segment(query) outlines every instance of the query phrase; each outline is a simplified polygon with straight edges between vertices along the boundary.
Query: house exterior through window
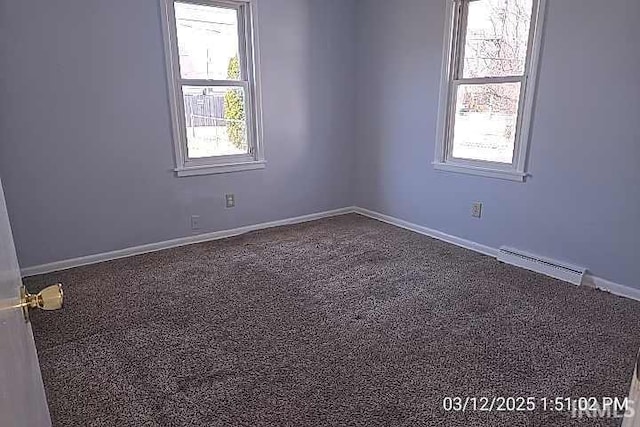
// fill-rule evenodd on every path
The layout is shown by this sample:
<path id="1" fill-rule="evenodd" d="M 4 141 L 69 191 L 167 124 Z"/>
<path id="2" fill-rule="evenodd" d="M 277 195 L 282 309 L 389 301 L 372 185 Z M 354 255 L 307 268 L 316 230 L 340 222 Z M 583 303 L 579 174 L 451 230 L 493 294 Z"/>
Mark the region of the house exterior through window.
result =
<path id="1" fill-rule="evenodd" d="M 261 121 L 256 46 L 256 36 L 254 3 L 250 0 L 161 0 L 167 63 L 169 93 L 171 107 L 177 176 L 185 176 L 263 168 L 265 164 L 261 141 Z"/>
<path id="2" fill-rule="evenodd" d="M 440 100 L 440 106 L 434 166 L 438 169 L 522 181 L 526 175 L 525 169 L 541 40 L 545 0 L 451 0 L 447 21 Z"/>

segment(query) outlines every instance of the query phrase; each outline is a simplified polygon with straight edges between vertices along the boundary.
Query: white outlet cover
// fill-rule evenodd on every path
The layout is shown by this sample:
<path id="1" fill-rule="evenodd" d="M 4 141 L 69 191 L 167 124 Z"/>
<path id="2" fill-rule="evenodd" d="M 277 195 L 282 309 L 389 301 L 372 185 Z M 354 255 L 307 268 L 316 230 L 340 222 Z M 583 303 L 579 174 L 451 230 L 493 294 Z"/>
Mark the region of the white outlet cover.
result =
<path id="1" fill-rule="evenodd" d="M 478 218 L 480 218 L 482 215 L 482 203 L 478 202 L 472 205 L 472 216 Z"/>

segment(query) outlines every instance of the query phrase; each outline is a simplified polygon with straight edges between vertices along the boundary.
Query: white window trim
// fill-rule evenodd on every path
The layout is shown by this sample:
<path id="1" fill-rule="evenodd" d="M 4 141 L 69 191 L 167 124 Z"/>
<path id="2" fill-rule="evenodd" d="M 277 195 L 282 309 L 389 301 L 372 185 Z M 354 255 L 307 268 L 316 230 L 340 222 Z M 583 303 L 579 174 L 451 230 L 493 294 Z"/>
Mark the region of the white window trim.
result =
<path id="1" fill-rule="evenodd" d="M 457 70 L 461 69 L 459 63 L 463 58 L 457 53 L 461 46 L 460 34 L 466 26 L 462 14 L 462 3 L 475 0 L 449 0 L 447 8 L 439 100 L 439 108 L 434 160 L 433 167 L 438 170 L 462 173 L 522 182 L 529 176 L 526 170 L 536 90 L 543 36 L 544 21 L 546 9 L 546 0 L 533 0 L 533 9 L 526 66 L 523 76 L 487 79 L 483 78 L 478 80 L 488 84 L 490 79 L 496 83 L 509 81 L 522 82 L 521 96 L 519 106 L 517 131 L 515 140 L 514 161 L 510 164 L 482 161 L 456 159 L 451 156 L 452 144 L 449 137 L 453 125 L 455 88 L 460 83 L 454 81 Z M 473 83 L 473 79 L 464 79 L 466 83 Z"/>
<path id="2" fill-rule="evenodd" d="M 240 65 L 247 80 L 234 81 L 182 79 L 180 73 L 176 26 L 174 8 L 174 0 L 160 0 L 163 38 L 165 49 L 167 80 L 171 114 L 172 134 L 175 152 L 175 171 L 178 177 L 224 173 L 261 169 L 266 167 L 263 144 L 259 57 L 257 10 L 256 0 L 179 0 L 180 2 L 212 6 L 218 6 L 244 9 L 244 19 L 239 24 L 239 42 L 246 53 L 239 52 Z M 182 84 L 188 85 L 194 83 L 205 86 L 233 86 L 244 87 L 246 95 L 247 134 L 249 154 L 219 156 L 195 159 L 188 159 L 185 118 L 182 97 Z"/>

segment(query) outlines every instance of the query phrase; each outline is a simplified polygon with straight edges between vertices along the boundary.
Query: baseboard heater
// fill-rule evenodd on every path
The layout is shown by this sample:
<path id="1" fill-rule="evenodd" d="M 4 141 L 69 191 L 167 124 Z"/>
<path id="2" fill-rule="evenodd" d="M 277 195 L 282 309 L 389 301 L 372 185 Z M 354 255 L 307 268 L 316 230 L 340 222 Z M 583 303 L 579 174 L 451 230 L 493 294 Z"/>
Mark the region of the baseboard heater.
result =
<path id="1" fill-rule="evenodd" d="M 561 280 L 577 285 L 581 285 L 583 278 L 587 272 L 586 268 L 576 266 L 536 255 L 512 248 L 504 246 L 500 248 L 497 258 L 499 261 L 543 274 Z"/>

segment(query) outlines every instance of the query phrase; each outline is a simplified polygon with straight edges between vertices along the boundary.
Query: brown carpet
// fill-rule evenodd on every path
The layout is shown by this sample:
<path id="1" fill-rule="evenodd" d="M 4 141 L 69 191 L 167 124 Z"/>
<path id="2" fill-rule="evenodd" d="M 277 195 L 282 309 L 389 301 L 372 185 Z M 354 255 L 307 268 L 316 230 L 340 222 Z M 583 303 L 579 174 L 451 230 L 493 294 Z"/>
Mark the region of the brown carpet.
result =
<path id="1" fill-rule="evenodd" d="M 444 396 L 626 396 L 639 341 L 640 303 L 590 289 L 576 287 L 500 263 L 494 259 L 360 216 L 348 215 L 320 221 L 251 233 L 244 236 L 123 259 L 27 279 L 27 286 L 34 291 L 54 281 L 65 283 L 67 305 L 62 312 L 33 313 L 32 319 L 53 421 L 58 426 L 520 426 L 619 425 L 620 419 L 574 420 L 565 412 L 445 413 L 441 407 Z"/>

